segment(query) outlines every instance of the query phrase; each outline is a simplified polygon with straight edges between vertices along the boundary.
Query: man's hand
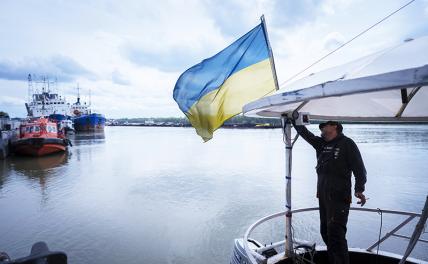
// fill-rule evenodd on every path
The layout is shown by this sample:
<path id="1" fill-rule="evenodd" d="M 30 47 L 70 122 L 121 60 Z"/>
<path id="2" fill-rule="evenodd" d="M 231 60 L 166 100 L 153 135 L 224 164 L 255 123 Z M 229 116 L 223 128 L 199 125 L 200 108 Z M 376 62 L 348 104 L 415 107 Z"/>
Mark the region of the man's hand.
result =
<path id="1" fill-rule="evenodd" d="M 361 206 L 364 206 L 365 204 L 367 199 L 366 199 L 365 195 L 361 192 L 356 192 L 355 194 L 355 198 L 356 196 L 359 200 L 360 199 L 357 203 L 357 204 L 361 204 Z"/>

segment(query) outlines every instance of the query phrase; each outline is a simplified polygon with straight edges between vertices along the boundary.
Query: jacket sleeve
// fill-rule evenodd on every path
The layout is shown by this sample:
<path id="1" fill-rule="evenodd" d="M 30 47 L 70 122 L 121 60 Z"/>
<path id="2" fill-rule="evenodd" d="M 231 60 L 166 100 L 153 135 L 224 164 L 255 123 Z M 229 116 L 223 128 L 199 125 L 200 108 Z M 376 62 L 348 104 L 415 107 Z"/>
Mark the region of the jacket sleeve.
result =
<path id="1" fill-rule="evenodd" d="M 365 166 L 360 152 L 357 146 L 353 140 L 349 138 L 348 145 L 348 162 L 353 173 L 355 178 L 355 192 L 364 192 L 365 188 L 365 184 L 367 180 Z"/>
<path id="2" fill-rule="evenodd" d="M 320 137 L 316 136 L 305 127 L 306 126 L 300 125 L 296 125 L 293 119 L 293 125 L 295 129 L 300 136 L 317 150 L 321 149 L 324 143 L 324 140 Z"/>

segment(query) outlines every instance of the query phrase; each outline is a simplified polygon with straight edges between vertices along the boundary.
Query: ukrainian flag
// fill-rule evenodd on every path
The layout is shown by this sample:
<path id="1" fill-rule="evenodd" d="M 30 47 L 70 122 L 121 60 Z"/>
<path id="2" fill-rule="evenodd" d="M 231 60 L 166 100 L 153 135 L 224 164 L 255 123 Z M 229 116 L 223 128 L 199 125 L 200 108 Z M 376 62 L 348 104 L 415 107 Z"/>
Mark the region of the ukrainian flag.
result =
<path id="1" fill-rule="evenodd" d="M 199 135 L 206 141 L 210 140 L 213 136 L 213 132 L 220 127 L 228 119 L 242 112 L 242 108 L 245 104 L 269 94 L 275 90 L 275 81 L 270 61 L 269 50 L 263 24 L 260 24 L 223 50 L 212 57 L 207 59 L 185 71 L 179 78 L 174 88 L 173 97 Z"/>

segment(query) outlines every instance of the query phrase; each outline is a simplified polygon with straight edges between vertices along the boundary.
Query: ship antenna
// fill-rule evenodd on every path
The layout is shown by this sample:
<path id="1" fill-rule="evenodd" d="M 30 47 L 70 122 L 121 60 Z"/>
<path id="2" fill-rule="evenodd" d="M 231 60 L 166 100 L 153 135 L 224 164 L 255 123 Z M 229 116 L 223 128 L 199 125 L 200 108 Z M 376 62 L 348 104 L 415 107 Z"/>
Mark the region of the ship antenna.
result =
<path id="1" fill-rule="evenodd" d="M 57 76 L 55 76 L 54 82 L 55 92 L 58 93 L 59 93 L 58 82 Z"/>
<path id="2" fill-rule="evenodd" d="M 33 87 L 32 78 L 31 74 L 28 74 L 28 102 L 30 102 L 32 98 L 33 91 L 34 91 Z"/>
<path id="3" fill-rule="evenodd" d="M 50 85 L 49 76 L 46 76 L 47 84 L 47 92 L 50 93 Z"/>
<path id="4" fill-rule="evenodd" d="M 44 116 L 45 104 L 46 96 L 45 98 L 46 82 L 46 76 L 43 76 L 42 94 L 42 108 L 43 112 L 42 112 Z"/>
<path id="5" fill-rule="evenodd" d="M 77 83 L 77 104 L 80 104 L 80 90 L 79 83 Z"/>
<path id="6" fill-rule="evenodd" d="M 42 91 L 43 95 L 45 93 L 46 81 L 46 76 L 43 76 L 43 80 Z"/>
<path id="7" fill-rule="evenodd" d="M 91 106 L 91 88 L 89 88 L 89 106 Z"/>

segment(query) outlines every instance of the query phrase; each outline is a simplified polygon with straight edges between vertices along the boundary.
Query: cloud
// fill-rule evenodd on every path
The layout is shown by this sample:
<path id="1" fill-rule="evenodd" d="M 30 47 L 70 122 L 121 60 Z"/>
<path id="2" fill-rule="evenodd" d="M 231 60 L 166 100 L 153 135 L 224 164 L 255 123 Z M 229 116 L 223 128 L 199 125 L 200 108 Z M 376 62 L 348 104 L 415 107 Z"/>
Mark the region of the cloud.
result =
<path id="1" fill-rule="evenodd" d="M 120 46 L 119 51 L 125 59 L 136 66 L 153 68 L 167 72 L 183 71 L 207 57 L 214 55 L 228 44 L 232 40 L 222 35 L 220 29 L 215 23 L 213 19 L 207 13 L 204 6 L 199 2 L 195 1 L 183 5 L 179 2 L 170 2 L 168 6 L 161 4 L 153 9 L 161 9 L 159 14 L 154 20 L 142 22 L 148 24 L 142 29 L 143 35 L 137 35 L 133 34 L 124 36 L 124 41 Z M 172 13 L 164 10 L 175 10 Z"/>
<path id="2" fill-rule="evenodd" d="M 127 86 L 131 84 L 131 82 L 127 79 L 116 69 L 116 70 L 112 72 L 112 82 L 116 84 L 123 85 Z"/>
<path id="3" fill-rule="evenodd" d="M 0 103 L 1 105 L 16 106 L 23 106 L 25 102 L 22 98 L 17 98 L 15 97 L 2 95 L 0 98 Z"/>
<path id="4" fill-rule="evenodd" d="M 155 1 L 127 0 L 60 1 L 56 0 L 32 1 L 3 1 L 0 11 L 0 36 L 4 36 L 7 41 L 0 41 L 0 98 L 7 96 L 26 99 L 26 76 L 30 73 L 58 78 L 59 92 L 68 98 L 76 98 L 75 82 L 79 82 L 83 96 L 87 97 L 87 90 L 91 89 L 93 106 L 109 117 L 166 116 L 183 116 L 172 97 L 172 90 L 181 72 L 220 51 L 259 23 L 260 15 L 265 14 L 269 35 L 275 58 L 277 72 L 280 83 L 360 32 L 403 4 L 400 0 L 395 1 L 383 0 L 376 1 L 362 0 L 351 1 L 345 0 L 233 0 L 220 2 L 215 0 L 189 0 L 185 2 L 170 0 Z M 415 2 L 353 42 L 305 72 L 301 76 L 350 61 L 364 55 L 390 46 L 408 37 L 416 38 L 427 34 L 426 18 L 427 0 Z M 13 109 L 10 97 L 8 105 L 0 102 L 0 106 L 5 108 L 13 115 L 25 115 L 25 108 L 16 101 Z M 357 16 L 365 19 L 356 20 Z"/>
<path id="5" fill-rule="evenodd" d="M 316 0 L 302 0 L 298 1 L 275 1 L 273 7 L 273 16 L 274 26 L 288 27 L 293 27 L 300 26 L 303 24 L 308 23 L 316 19 L 318 12 L 326 8 L 322 5 L 322 1 Z"/>
<path id="6" fill-rule="evenodd" d="M 18 61 L 4 60 L 0 60 L 0 79 L 11 80 L 26 80 L 28 74 L 45 75 L 58 78 L 59 81 L 64 82 L 70 82 L 79 77 L 84 77 L 93 78 L 91 72 L 86 69 L 73 59 L 62 55 L 55 55 L 49 58 L 40 58 L 28 57 Z"/>
<path id="7" fill-rule="evenodd" d="M 259 21 L 258 19 L 263 13 L 262 5 L 267 11 L 271 5 L 267 2 L 262 0 L 250 1 L 246 0 L 224 1 L 219 4 L 219 2 L 215 0 L 205 0 L 204 5 L 205 9 L 209 16 L 213 19 L 220 30 L 221 33 L 225 35 L 235 37 L 246 32 L 256 25 Z"/>
<path id="8" fill-rule="evenodd" d="M 166 72 L 183 71 L 202 58 L 199 53 L 197 51 L 187 48 L 178 46 L 174 47 L 161 51 L 151 50 L 137 47 L 133 46 L 129 46 L 124 49 L 124 53 L 127 58 L 133 63 L 140 66 L 153 67 Z"/>
<path id="9" fill-rule="evenodd" d="M 338 32 L 330 32 L 324 39 L 324 47 L 327 51 L 331 51 L 337 48 L 343 44 L 345 43 L 345 39 L 343 35 Z"/>

